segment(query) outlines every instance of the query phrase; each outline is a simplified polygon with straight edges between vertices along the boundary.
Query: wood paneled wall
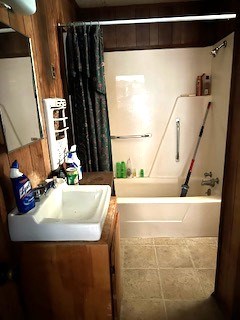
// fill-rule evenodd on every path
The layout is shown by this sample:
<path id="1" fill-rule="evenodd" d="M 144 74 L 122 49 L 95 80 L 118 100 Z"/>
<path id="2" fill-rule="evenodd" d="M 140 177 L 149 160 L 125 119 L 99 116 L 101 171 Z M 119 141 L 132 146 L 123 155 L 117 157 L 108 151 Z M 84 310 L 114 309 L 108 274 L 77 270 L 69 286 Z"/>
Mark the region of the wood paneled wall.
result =
<path id="1" fill-rule="evenodd" d="M 240 96 L 239 86 L 240 76 L 240 20 L 239 18 L 235 33 L 232 79 L 229 113 L 228 129 L 225 162 L 224 181 L 223 186 L 221 215 L 219 241 L 218 263 L 215 295 L 229 318 L 226 319 L 240 319 L 240 306 L 239 308 L 240 297 L 240 213 L 240 129 L 239 125 L 240 119 L 240 110 L 239 106 Z"/>
<path id="2" fill-rule="evenodd" d="M 145 17 L 163 16 L 184 13 L 193 14 L 207 12 L 235 11 L 239 12 L 239 0 L 218 1 L 218 9 L 211 7 L 211 1 L 204 2 L 198 7 L 199 3 L 185 4 L 165 5 L 137 6 L 88 10 L 83 10 L 79 13 L 74 0 L 37 0 L 37 13 L 30 17 L 9 13 L 4 9 L 0 8 L 0 21 L 10 26 L 20 32 L 32 38 L 40 100 L 47 97 L 63 97 L 62 82 L 59 67 L 59 55 L 56 24 L 77 20 L 97 20 L 118 18 Z M 240 76 L 240 42 L 239 25 L 234 57 L 234 71 L 232 85 L 227 148 L 224 181 L 218 268 L 216 291 L 216 296 L 232 319 L 240 319 L 239 305 L 240 293 L 240 234 L 239 230 L 240 222 L 240 172 L 239 168 L 240 150 L 239 138 L 240 134 L 239 88 Z M 211 24 L 206 24 L 204 28 L 199 23 L 191 24 L 180 24 L 150 25 L 105 27 L 104 32 L 106 50 L 127 49 L 134 49 L 156 47 L 192 45 L 197 42 L 204 42 L 213 36 L 209 34 Z M 7 209 L 8 212 L 14 205 L 9 175 L 10 163 L 17 158 L 21 166 L 21 170 L 29 176 L 34 186 L 50 172 L 50 167 L 47 142 L 46 138 L 8 154 L 4 150 L 4 148 L 0 148 L 0 184 L 2 188 Z M 217 23 L 216 32 L 218 38 L 227 30 Z M 50 69 L 51 62 L 56 66 L 56 80 L 52 79 Z M 2 221 L 6 224 L 6 216 Z M 231 24 L 227 33 L 232 28 Z"/>
<path id="3" fill-rule="evenodd" d="M 25 57 L 29 57 L 30 56 L 30 52 L 29 48 L 28 41 L 26 41 L 26 37 L 22 36 L 21 34 L 17 33 L 9 32 L 11 33 L 4 33 L 0 34 L 0 49 L 1 47 L 0 54 L 0 59 L 5 58 Z"/>
<path id="4" fill-rule="evenodd" d="M 129 50 L 142 49 L 165 48 L 190 47 L 199 46 L 207 46 L 215 43 L 223 37 L 232 32 L 234 25 L 232 22 L 214 22 L 207 21 L 203 22 L 198 22 L 174 23 L 123 25 L 103 26 L 104 40 L 104 51 Z M 210 4 L 205 1 L 197 2 L 170 3 L 146 5 L 138 5 L 114 7 L 97 8 L 89 9 L 82 9 L 79 14 L 78 21 L 92 21 L 105 20 L 160 17 L 190 15 L 204 14 L 222 11 L 219 5 L 218 10 Z"/>
<path id="5" fill-rule="evenodd" d="M 38 88 L 42 111 L 42 99 L 50 97 L 63 97 L 63 93 L 59 62 L 58 38 L 57 33 L 57 23 L 64 23 L 76 20 L 76 15 L 78 8 L 74 1 L 70 0 L 41 0 L 37 2 L 37 12 L 31 16 L 24 16 L 12 13 L 3 8 L 0 8 L 0 21 L 10 26 L 19 32 L 31 38 L 33 47 L 33 53 L 34 57 Z M 16 159 L 19 161 L 21 170 L 29 177 L 34 187 L 45 178 L 51 170 L 50 165 L 48 147 L 46 138 L 7 154 L 2 147 L 0 153 L 0 184 L 2 188 L 8 213 L 15 205 L 12 192 L 11 183 L 9 177 L 10 164 Z M 52 79 L 50 65 L 54 64 L 56 71 L 56 80 Z M 45 129 L 44 136 L 46 137 Z"/>

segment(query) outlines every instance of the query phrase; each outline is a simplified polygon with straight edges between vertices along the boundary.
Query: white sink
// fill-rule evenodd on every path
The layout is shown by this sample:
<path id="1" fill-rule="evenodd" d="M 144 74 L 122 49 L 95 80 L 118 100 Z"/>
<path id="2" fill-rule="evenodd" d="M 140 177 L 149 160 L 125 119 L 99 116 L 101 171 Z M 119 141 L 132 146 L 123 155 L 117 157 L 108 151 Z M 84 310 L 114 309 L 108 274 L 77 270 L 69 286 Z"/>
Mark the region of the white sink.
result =
<path id="1" fill-rule="evenodd" d="M 10 236 L 12 241 L 73 241 L 77 240 L 90 241 L 96 241 L 100 239 L 104 222 L 107 214 L 111 195 L 111 188 L 107 185 L 77 185 L 71 186 L 64 183 L 59 184 L 56 188 L 49 191 L 46 196 L 43 195 L 41 199 L 32 210 L 25 214 L 19 214 L 16 208 L 8 216 L 8 221 Z"/>

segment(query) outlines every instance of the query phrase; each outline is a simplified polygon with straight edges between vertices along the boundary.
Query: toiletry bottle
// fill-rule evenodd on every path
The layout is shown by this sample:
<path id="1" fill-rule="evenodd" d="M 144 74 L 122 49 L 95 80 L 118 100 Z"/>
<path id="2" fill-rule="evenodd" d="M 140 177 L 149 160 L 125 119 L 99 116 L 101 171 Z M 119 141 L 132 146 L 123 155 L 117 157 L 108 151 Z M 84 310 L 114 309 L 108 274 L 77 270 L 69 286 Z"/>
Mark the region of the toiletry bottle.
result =
<path id="1" fill-rule="evenodd" d="M 202 77 L 202 95 L 210 95 L 211 93 L 211 79 L 209 75 L 205 75 L 205 73 Z"/>
<path id="2" fill-rule="evenodd" d="M 73 163 L 72 154 L 71 152 L 68 152 L 66 160 L 66 168 L 75 167 L 75 168 L 78 166 Z"/>
<path id="3" fill-rule="evenodd" d="M 127 178 L 131 178 L 132 176 L 132 169 L 130 157 L 127 161 Z"/>
<path id="4" fill-rule="evenodd" d="M 144 177 L 144 169 L 140 169 L 140 177 Z"/>
<path id="5" fill-rule="evenodd" d="M 136 178 L 136 171 L 135 167 L 132 171 L 132 177 L 135 178 Z"/>
<path id="6" fill-rule="evenodd" d="M 126 164 L 123 160 L 121 163 L 121 178 L 126 178 L 127 177 L 127 173 Z"/>
<path id="7" fill-rule="evenodd" d="M 30 210 L 35 207 L 35 201 L 33 193 L 31 184 L 29 180 L 23 173 L 19 171 L 19 165 L 16 159 L 12 164 L 11 166 L 10 173 L 10 177 L 12 182 L 16 203 L 19 213 L 26 213 Z"/>
<path id="8" fill-rule="evenodd" d="M 67 157 L 66 162 L 66 166 L 67 170 L 69 168 L 73 168 L 77 170 L 78 173 L 78 166 L 73 160 L 73 154 L 70 152 L 69 151 Z"/>
<path id="9" fill-rule="evenodd" d="M 196 87 L 196 96 L 201 96 L 202 94 L 202 76 L 197 76 Z"/>
<path id="10" fill-rule="evenodd" d="M 118 162 L 116 164 L 116 176 L 117 178 L 121 178 L 121 164 L 122 163 Z"/>
<path id="11" fill-rule="evenodd" d="M 76 150 L 76 145 L 72 145 L 74 146 L 71 146 L 70 151 L 72 154 L 72 156 L 73 162 L 77 165 L 79 180 L 83 179 L 82 178 L 82 170 L 81 163 L 77 155 Z"/>

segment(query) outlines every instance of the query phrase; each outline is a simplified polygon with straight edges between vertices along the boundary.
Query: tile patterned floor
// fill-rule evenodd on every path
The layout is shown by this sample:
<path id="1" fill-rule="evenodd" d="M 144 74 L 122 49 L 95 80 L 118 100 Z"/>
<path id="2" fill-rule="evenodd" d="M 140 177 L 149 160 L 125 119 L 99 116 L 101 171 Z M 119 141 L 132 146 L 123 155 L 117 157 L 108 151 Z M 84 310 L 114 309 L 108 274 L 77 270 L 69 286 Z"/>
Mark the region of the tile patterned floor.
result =
<path id="1" fill-rule="evenodd" d="M 215 276 L 217 245 L 217 238 L 150 238 L 146 239 L 140 238 L 123 238 L 121 241 L 123 297 L 121 315 L 121 320 L 211 320 L 221 320 L 223 319 L 214 301 L 210 296 L 213 291 Z"/>

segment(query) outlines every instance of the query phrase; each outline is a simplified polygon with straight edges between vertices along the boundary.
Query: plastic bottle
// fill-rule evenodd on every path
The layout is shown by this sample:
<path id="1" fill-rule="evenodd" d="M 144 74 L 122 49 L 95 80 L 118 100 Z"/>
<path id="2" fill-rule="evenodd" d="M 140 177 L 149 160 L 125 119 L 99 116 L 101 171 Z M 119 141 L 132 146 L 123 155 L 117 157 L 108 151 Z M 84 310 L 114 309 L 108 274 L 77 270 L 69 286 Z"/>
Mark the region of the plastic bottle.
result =
<path id="1" fill-rule="evenodd" d="M 135 167 L 132 171 L 132 177 L 135 178 L 136 178 L 136 171 Z"/>
<path id="2" fill-rule="evenodd" d="M 196 96 L 201 96 L 202 94 L 202 76 L 197 76 L 196 87 Z"/>
<path id="3" fill-rule="evenodd" d="M 121 164 L 122 163 L 118 162 L 116 164 L 116 176 L 117 178 L 121 178 Z"/>
<path id="4" fill-rule="evenodd" d="M 77 168 L 77 163 L 76 165 L 73 161 L 72 153 L 70 152 L 69 151 L 67 155 L 66 164 L 67 168 L 71 168 L 69 167 L 73 168 Z"/>
<path id="5" fill-rule="evenodd" d="M 211 79 L 209 75 L 204 74 L 202 77 L 202 95 L 210 95 L 211 93 Z"/>
<path id="6" fill-rule="evenodd" d="M 130 157 L 127 161 L 127 168 L 126 166 L 127 170 L 127 174 L 126 172 L 127 178 L 131 178 L 132 176 L 132 169 Z"/>
<path id="7" fill-rule="evenodd" d="M 10 177 L 12 182 L 16 203 L 19 213 L 23 213 L 22 214 L 26 213 L 35 207 L 35 201 L 34 196 L 32 191 L 32 187 L 30 181 L 23 173 L 19 171 L 19 165 L 16 159 L 12 164 L 11 166 L 10 173 Z"/>
<path id="8" fill-rule="evenodd" d="M 73 161 L 77 166 L 79 178 L 80 181 L 82 178 L 82 170 L 81 163 L 77 155 L 76 150 L 76 145 L 72 145 L 74 146 L 71 146 L 70 151 L 72 153 L 72 157 Z"/>
<path id="9" fill-rule="evenodd" d="M 121 163 L 121 178 L 126 178 L 127 177 L 127 173 L 126 164 L 123 160 Z"/>

